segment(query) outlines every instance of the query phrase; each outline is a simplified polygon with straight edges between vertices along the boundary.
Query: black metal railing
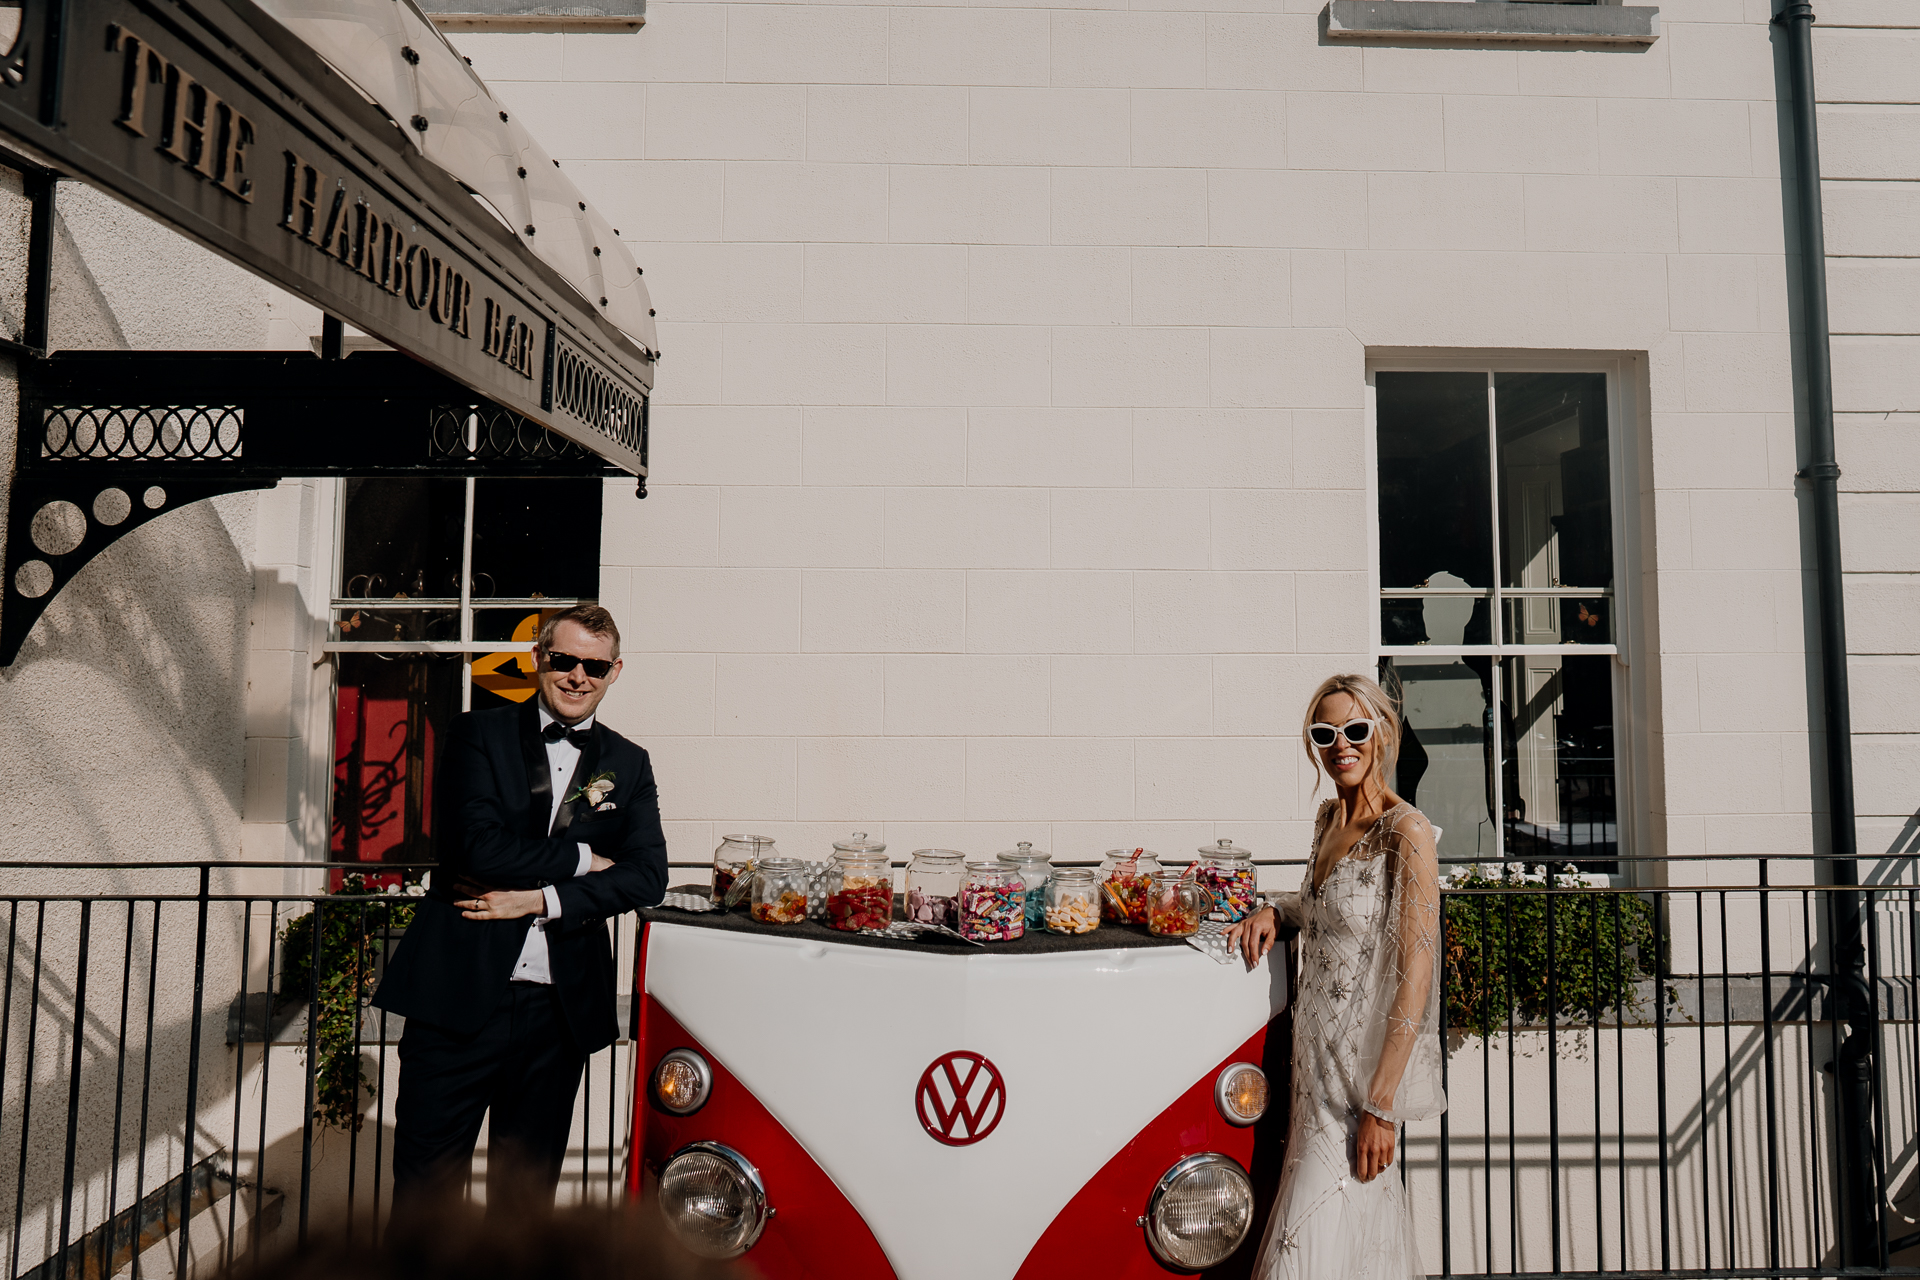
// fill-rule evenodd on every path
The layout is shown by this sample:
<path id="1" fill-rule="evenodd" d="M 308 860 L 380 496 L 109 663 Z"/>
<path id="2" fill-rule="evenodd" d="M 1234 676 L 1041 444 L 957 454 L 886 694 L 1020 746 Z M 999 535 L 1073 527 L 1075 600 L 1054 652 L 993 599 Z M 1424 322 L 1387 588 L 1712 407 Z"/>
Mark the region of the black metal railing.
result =
<path id="1" fill-rule="evenodd" d="M 1767 860 L 1700 858 L 1636 868 L 1654 887 L 1623 888 L 1550 877 L 1504 879 L 1486 864 L 1443 899 L 1443 1027 L 1449 1110 L 1405 1129 L 1401 1161 L 1427 1266 L 1446 1274 L 1824 1275 L 1843 1267 L 1884 1275 L 1920 1244 L 1920 885 L 1770 885 Z M 0 864 L 7 975 L 0 1006 L 0 1253 L 11 1278 L 206 1273 L 327 1222 L 376 1231 L 390 1204 L 391 1102 L 401 1021 L 364 1003 L 405 920 L 408 895 L 340 877 L 407 868 L 238 863 L 92 864 Z M 624 1038 L 589 1061 L 561 1191 L 563 1201 L 623 1196 L 633 1051 Z M 1828 1064 L 1859 1051 L 1865 1035 L 1872 1105 L 1854 1116 Z M 618 971 L 633 973 L 633 920 L 612 925 Z M 1300 862 L 1262 860 L 1274 888 L 1297 884 Z M 704 864 L 675 864 L 677 882 L 704 878 Z M 1873 1170 L 1871 1187 L 1846 1174 L 1850 1157 Z M 484 1143 L 474 1182 L 484 1195 Z"/>

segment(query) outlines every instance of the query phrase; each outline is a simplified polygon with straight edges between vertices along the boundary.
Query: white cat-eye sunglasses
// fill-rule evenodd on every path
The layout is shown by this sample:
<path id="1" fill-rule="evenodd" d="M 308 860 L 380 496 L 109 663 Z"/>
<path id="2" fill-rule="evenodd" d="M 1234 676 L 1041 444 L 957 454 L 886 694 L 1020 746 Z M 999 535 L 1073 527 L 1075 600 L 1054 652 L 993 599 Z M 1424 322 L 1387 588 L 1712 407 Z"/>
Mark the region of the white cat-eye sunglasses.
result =
<path id="1" fill-rule="evenodd" d="M 1316 748 L 1332 748 L 1340 735 L 1344 735 L 1348 742 L 1355 745 L 1365 744 L 1373 735 L 1375 726 L 1384 723 L 1378 718 L 1353 719 L 1338 727 L 1326 722 L 1316 722 L 1308 726 L 1308 738 Z"/>

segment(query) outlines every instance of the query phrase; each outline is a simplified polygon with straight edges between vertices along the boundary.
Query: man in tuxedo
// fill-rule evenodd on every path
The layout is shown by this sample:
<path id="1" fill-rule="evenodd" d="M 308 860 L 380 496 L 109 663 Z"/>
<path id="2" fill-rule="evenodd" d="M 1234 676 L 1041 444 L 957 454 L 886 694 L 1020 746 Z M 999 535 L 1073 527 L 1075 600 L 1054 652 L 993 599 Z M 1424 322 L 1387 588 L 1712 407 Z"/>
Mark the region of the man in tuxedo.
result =
<path id="1" fill-rule="evenodd" d="M 536 642 L 538 697 L 518 706 L 462 714 L 449 727 L 436 773 L 434 807 L 439 864 L 372 1002 L 403 1017 L 393 1165 L 395 1201 L 456 1187 L 466 1178 L 482 1118 L 490 1112 L 490 1207 L 509 1199 L 551 1204 L 566 1150 L 576 1095 L 586 1057 L 617 1039 L 616 982 L 606 923 L 620 914 L 661 901 L 667 882 L 666 851 L 648 753 L 596 720 L 597 707 L 621 671 L 618 628 L 606 609 L 582 604 L 549 619 Z"/>

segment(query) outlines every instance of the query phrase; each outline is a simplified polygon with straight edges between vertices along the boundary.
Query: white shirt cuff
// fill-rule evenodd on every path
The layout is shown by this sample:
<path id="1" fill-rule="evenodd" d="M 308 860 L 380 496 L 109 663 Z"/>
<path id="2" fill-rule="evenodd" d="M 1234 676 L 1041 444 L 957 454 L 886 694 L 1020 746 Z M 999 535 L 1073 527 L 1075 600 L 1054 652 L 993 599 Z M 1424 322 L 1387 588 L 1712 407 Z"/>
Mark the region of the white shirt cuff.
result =
<path id="1" fill-rule="evenodd" d="M 562 913 L 561 903 L 555 888 L 551 885 L 543 887 L 542 891 L 546 907 L 546 919 L 550 921 L 558 919 Z"/>
<path id="2" fill-rule="evenodd" d="M 574 874 L 576 878 L 588 874 L 591 869 L 591 862 L 593 855 L 591 848 L 586 843 L 577 843 L 578 863 Z"/>

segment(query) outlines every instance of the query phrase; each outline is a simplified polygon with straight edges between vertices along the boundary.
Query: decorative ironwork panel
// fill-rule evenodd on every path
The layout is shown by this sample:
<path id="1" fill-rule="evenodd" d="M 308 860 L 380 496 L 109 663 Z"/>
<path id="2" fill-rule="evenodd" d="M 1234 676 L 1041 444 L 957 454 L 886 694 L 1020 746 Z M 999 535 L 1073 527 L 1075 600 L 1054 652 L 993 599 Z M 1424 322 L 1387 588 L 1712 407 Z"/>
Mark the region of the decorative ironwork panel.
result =
<path id="1" fill-rule="evenodd" d="M 564 415 L 644 460 L 646 456 L 646 396 L 615 378 L 580 353 L 562 338 L 557 342 L 553 365 L 552 411 L 557 415 Z"/>
<path id="2" fill-rule="evenodd" d="M 429 451 L 432 461 L 542 460 L 591 460 L 594 456 L 580 445 L 516 413 L 490 404 L 478 405 L 441 405 L 432 409 L 429 432 Z"/>
<path id="3" fill-rule="evenodd" d="M 128 462 L 197 461 L 236 461 L 243 458 L 245 411 L 234 405 L 180 406 L 55 405 L 43 409 L 40 458 L 47 461 L 72 460 Z"/>

